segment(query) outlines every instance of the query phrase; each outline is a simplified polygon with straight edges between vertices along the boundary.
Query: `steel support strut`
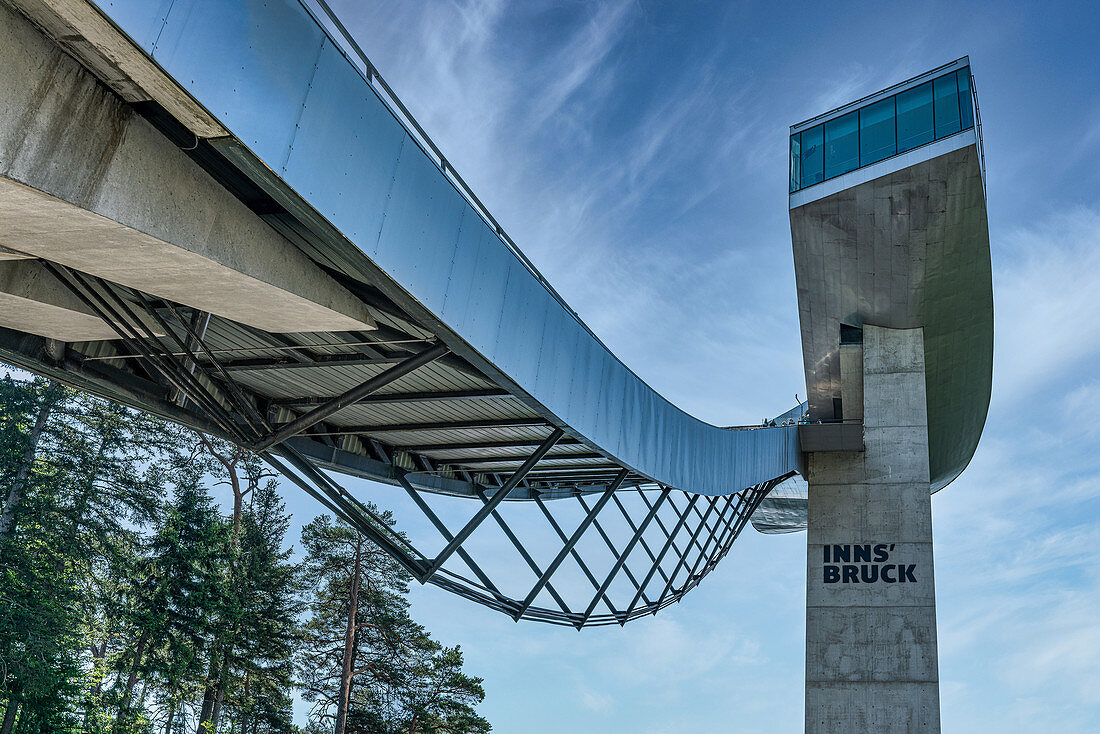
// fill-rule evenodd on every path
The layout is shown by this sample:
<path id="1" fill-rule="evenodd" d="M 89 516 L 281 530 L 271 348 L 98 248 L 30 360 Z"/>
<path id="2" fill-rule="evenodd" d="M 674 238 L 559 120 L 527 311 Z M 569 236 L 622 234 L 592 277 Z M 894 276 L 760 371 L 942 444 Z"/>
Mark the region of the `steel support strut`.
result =
<path id="1" fill-rule="evenodd" d="M 722 559 L 760 500 L 778 479 L 723 499 L 686 495 L 690 500 L 682 510 L 663 486 L 655 503 L 638 487 L 642 505 L 630 510 L 620 501 L 622 485 L 637 481 L 637 476 L 621 466 L 607 464 L 554 467 L 558 459 L 597 458 L 591 451 L 552 456 L 554 446 L 580 444 L 541 418 L 476 419 L 362 427 L 323 425 L 322 420 L 340 410 L 363 401 L 391 402 L 481 399 L 507 396 L 500 388 L 390 394 L 375 392 L 416 369 L 447 355 L 446 346 L 427 344 L 420 353 L 390 359 L 387 370 L 335 398 L 283 401 L 309 411 L 286 425 L 272 427 L 255 395 L 233 378 L 218 350 L 207 344 L 205 323 L 210 317 L 56 264 L 51 268 L 61 281 L 118 334 L 120 354 L 111 357 L 139 360 L 153 378 L 190 409 L 215 424 L 223 437 L 260 451 L 262 457 L 331 512 L 366 535 L 417 580 L 437 586 L 518 619 L 529 619 L 576 627 L 622 623 L 657 611 L 686 593 Z M 293 436 L 354 433 L 368 427 L 375 431 L 482 428 L 488 427 L 545 426 L 549 433 L 544 439 L 513 438 L 424 445 L 419 451 L 504 449 L 491 455 L 449 459 L 452 463 L 523 462 L 513 474 L 497 474 L 495 485 L 476 487 L 483 505 L 457 534 L 452 534 L 401 470 L 393 475 L 447 544 L 434 559 L 420 551 L 372 510 L 284 440 Z M 532 498 L 562 544 L 548 565 L 541 568 L 498 510 L 519 486 L 548 473 L 571 486 Z M 515 596 L 495 584 L 489 569 L 481 567 L 462 545 L 491 515 L 534 575 L 533 583 Z M 568 556 L 573 558 L 596 592 L 574 612 L 554 584 Z M 609 574 L 596 578 L 580 550 L 584 534 L 598 534 L 615 560 Z M 554 500 L 566 491 L 584 508 L 579 526 L 567 530 L 560 525 Z M 605 531 L 605 519 L 598 516 L 614 504 L 631 530 L 625 547 Z M 618 576 L 631 585 L 625 609 L 614 603 L 611 587 Z M 333 366 L 320 356 L 302 352 L 291 365 Z M 642 553 L 646 571 L 636 578 L 628 564 L 633 551 Z M 658 512 L 666 505 L 676 511 L 677 520 L 667 527 Z M 644 534 L 659 528 L 664 537 L 651 549 Z M 444 568 L 450 557 L 457 555 L 469 570 Z M 548 594 L 560 609 L 538 606 L 541 594 Z M 394 463 L 386 448 L 375 451 L 386 464 Z M 534 452 L 525 458 L 509 452 L 527 446 Z M 652 581 L 661 593 L 654 600 L 646 596 Z M 607 606 L 608 614 L 594 614 L 601 602 Z M 585 491 L 594 493 L 593 502 L 584 500 Z M 604 485 L 582 489 L 581 482 Z M 671 575 L 662 565 L 670 559 Z"/>
<path id="2" fill-rule="evenodd" d="M 519 616 L 531 605 L 538 594 L 547 584 L 550 578 L 564 560 L 570 553 L 599 512 L 610 499 L 612 493 L 619 488 L 629 472 L 627 469 L 623 469 L 609 485 L 594 507 L 586 516 L 558 554 L 546 569 L 525 598 L 519 611 Z"/>
<path id="3" fill-rule="evenodd" d="M 641 587 L 632 600 L 625 613 L 629 615 L 642 595 L 644 590 L 656 572 L 660 567 L 661 562 L 669 549 L 675 544 L 673 542 L 676 535 L 683 526 L 687 519 L 688 513 L 699 499 L 700 495 L 693 495 L 687 507 L 675 525 L 666 542 L 658 554 L 654 565 L 649 572 L 642 583 Z"/>
<path id="4" fill-rule="evenodd" d="M 670 492 L 666 487 L 661 492 L 659 498 L 649 509 L 648 513 L 618 558 L 586 610 L 581 621 L 582 626 L 590 618 L 598 603 L 600 597 L 604 595 L 616 576 L 619 570 L 623 568 L 627 559 L 635 546 L 641 539 L 643 534 Z M 639 585 L 638 594 L 643 594 L 644 585 Z"/>
<path id="5" fill-rule="evenodd" d="M 404 474 L 398 474 L 398 481 L 413 501 L 435 527 L 442 537 L 449 542 L 453 540 L 454 536 L 409 481 Z M 504 605 L 510 608 L 514 607 L 515 602 L 501 593 L 489 577 L 463 548 L 459 547 L 455 551 L 483 585 L 487 589 Z"/>
<path id="6" fill-rule="evenodd" d="M 308 412 L 279 429 L 272 435 L 252 448 L 259 453 L 300 433 L 331 415 L 419 368 L 441 357 L 450 351 L 448 347 L 442 344 L 437 344 L 382 372 L 356 387 Z"/>
<path id="7" fill-rule="evenodd" d="M 555 428 L 550 435 L 493 495 L 464 527 L 448 543 L 428 567 L 426 576 L 430 578 L 481 523 L 484 519 L 488 517 L 525 476 L 545 455 L 564 434 L 563 429 Z"/>

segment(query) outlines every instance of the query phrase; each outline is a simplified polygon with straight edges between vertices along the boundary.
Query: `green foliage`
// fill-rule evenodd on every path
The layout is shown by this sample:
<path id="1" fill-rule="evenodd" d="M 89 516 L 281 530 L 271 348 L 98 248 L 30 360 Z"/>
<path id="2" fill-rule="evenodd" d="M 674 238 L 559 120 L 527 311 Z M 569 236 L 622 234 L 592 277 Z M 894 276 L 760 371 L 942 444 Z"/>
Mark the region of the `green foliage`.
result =
<path id="1" fill-rule="evenodd" d="M 21 703 L 27 715 L 20 723 L 20 731 L 48 730 L 53 727 L 65 728 L 75 722 L 74 710 L 84 678 L 78 652 L 81 639 L 81 620 L 78 611 L 80 588 L 74 581 L 74 569 L 67 543 L 57 543 L 50 528 L 36 522 L 26 522 L 9 539 L 0 570 L 0 658 L 3 662 L 2 683 L 9 702 Z M 54 498 L 39 484 L 33 504 L 35 508 L 47 511 Z"/>
<path id="2" fill-rule="evenodd" d="M 258 734 L 295 732 L 291 701 L 296 690 L 312 704 L 308 732 L 341 731 L 419 734 L 425 732 L 481 733 L 490 727 L 473 709 L 484 697 L 481 680 L 464 674 L 460 650 L 441 646 L 409 614 L 407 575 L 398 564 L 350 527 L 322 515 L 302 529 L 303 561 L 296 563 L 286 538 L 291 522 L 272 472 L 251 452 L 42 379 L 19 380 L 0 378 L 0 734 L 79 731 L 89 734 L 141 734 L 223 732 Z M 210 496 L 214 487 L 229 487 L 233 498 L 226 512 Z"/>
<path id="3" fill-rule="evenodd" d="M 476 714 L 474 707 L 485 698 L 481 679 L 463 674 L 460 648 L 444 648 L 410 617 L 407 597 L 409 577 L 397 563 L 353 529 L 323 514 L 302 530 L 308 576 L 317 581 L 310 600 L 311 617 L 306 627 L 306 641 L 299 654 L 304 698 L 312 703 L 311 721 L 320 728 L 327 724 L 339 733 L 341 699 L 347 699 L 346 732 L 388 734 L 428 732 L 479 733 L 491 730 L 487 721 Z M 370 508 L 391 526 L 392 515 Z"/>
<path id="4" fill-rule="evenodd" d="M 132 525 L 148 520 L 155 511 L 160 490 L 160 477 L 141 468 L 160 440 L 149 434 L 154 424 L 107 402 L 89 398 L 42 379 L 20 383 L 9 376 L 0 381 L 0 403 L 3 407 L 0 447 L 4 518 L 0 525 L 0 596 L 6 601 L 0 625 L 0 655 L 13 674 L 2 681 L 7 697 L 22 708 L 17 731 L 58 730 L 84 718 L 99 696 L 98 678 L 103 673 L 102 660 L 87 658 L 99 608 L 112 594 L 95 571 L 114 564 L 137 535 Z"/>
<path id="5" fill-rule="evenodd" d="M 214 507 L 206 489 L 197 483 L 196 478 L 183 473 L 176 488 L 174 498 L 151 544 L 149 584 L 152 592 L 146 602 L 149 617 L 153 620 L 155 645 L 151 662 L 146 669 L 149 677 L 157 682 L 158 694 L 155 705 L 166 714 L 175 710 L 193 697 L 204 670 L 207 645 L 216 631 L 226 603 L 226 557 L 228 528 Z"/>
<path id="6" fill-rule="evenodd" d="M 225 658 L 236 682 L 227 692 L 227 705 L 243 721 L 252 721 L 269 732 L 290 731 L 292 710 L 289 692 L 293 684 L 293 655 L 301 639 L 299 622 L 302 606 L 300 599 L 303 590 L 299 569 L 289 561 L 291 551 L 282 547 L 290 522 L 273 482 L 268 482 L 255 490 L 242 517 L 239 542 L 239 556 L 235 569 L 235 613 L 232 626 L 232 654 L 227 654 Z"/>

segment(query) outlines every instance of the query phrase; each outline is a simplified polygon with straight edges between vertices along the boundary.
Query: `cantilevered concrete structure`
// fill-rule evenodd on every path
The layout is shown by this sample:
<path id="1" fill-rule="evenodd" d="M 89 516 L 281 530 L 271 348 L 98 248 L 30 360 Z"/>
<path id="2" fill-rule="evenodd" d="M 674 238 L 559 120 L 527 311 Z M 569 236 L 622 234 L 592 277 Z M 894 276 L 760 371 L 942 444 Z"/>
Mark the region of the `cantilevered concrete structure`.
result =
<path id="1" fill-rule="evenodd" d="M 992 364 L 992 291 L 980 132 L 968 59 L 963 59 L 791 128 L 790 214 L 810 420 L 802 445 L 808 460 L 807 671 L 806 732 L 937 732 L 940 728 L 930 494 L 958 477 L 974 453 L 989 405 Z M 787 523 L 800 527 L 799 507 L 787 504 Z M 783 523 L 782 512 L 773 512 L 772 529 Z"/>
<path id="2" fill-rule="evenodd" d="M 810 731 L 933 731 L 938 717 L 929 494 L 957 477 L 973 454 L 988 406 L 992 310 L 979 135 L 966 60 L 793 128 L 790 209 L 809 401 L 764 426 L 718 427 L 694 419 L 657 394 L 604 346 L 521 253 L 321 0 L 0 0 L 0 359 L 248 446 L 393 556 L 411 575 L 514 617 L 574 626 L 622 624 L 682 599 L 722 560 L 752 516 L 767 532 L 809 527 L 807 718 Z M 375 480 L 412 499 L 427 529 L 412 543 L 325 470 Z M 550 542 L 535 543 L 509 525 L 513 508 L 544 522 Z M 506 573 L 497 575 L 475 551 L 489 530 L 501 533 L 491 558 L 512 554 Z M 465 499 L 468 520 L 448 526 L 436 504 L 441 496 Z M 783 484 L 800 474 L 809 478 L 809 496 Z"/>

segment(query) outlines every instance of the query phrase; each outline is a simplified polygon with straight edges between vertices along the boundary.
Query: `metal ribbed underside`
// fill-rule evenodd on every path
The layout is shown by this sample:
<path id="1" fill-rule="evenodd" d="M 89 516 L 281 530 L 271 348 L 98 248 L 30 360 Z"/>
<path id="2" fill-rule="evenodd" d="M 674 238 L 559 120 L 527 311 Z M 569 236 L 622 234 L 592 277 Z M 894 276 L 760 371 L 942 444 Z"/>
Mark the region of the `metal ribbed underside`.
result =
<path id="1" fill-rule="evenodd" d="M 471 373 L 469 366 L 436 359 L 291 439 L 260 451 L 264 458 L 333 513 L 360 529 L 400 562 L 411 575 L 514 617 L 578 627 L 623 623 L 660 610 L 694 588 L 726 554 L 763 499 L 781 478 L 723 496 L 705 496 L 661 486 L 624 468 L 542 420 L 519 401 Z M 60 360 L 45 359 L 48 346 L 41 338 L 4 330 L 0 335 L 3 356 L 13 362 L 253 447 L 297 416 L 425 349 L 423 340 L 397 338 L 397 334 L 268 335 L 52 264 L 46 266 L 118 332 L 119 340 L 66 345 Z M 415 543 L 380 518 L 374 508 L 335 483 L 322 466 L 398 484 L 422 514 Z M 490 423 L 525 419 L 531 426 L 389 430 L 395 423 Z M 321 367 L 323 359 L 363 353 L 335 345 L 356 342 L 375 353 L 370 364 Z M 253 361 L 289 354 L 297 358 L 277 365 Z M 158 338 L 140 324 L 156 321 L 167 335 Z M 315 375 L 307 384 L 288 376 L 303 372 Z M 466 498 L 447 507 L 444 493 Z M 284 387 L 315 390 L 308 398 Z"/>

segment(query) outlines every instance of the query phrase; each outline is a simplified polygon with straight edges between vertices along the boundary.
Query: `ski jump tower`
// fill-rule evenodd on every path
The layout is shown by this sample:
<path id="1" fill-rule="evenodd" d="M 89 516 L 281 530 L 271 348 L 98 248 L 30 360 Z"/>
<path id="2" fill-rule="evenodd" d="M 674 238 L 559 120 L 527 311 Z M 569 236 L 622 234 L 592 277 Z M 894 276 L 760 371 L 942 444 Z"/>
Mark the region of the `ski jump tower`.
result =
<path id="1" fill-rule="evenodd" d="M 963 59 L 790 128 L 790 214 L 810 423 L 800 428 L 808 485 L 806 732 L 939 732 L 938 668 L 930 495 L 956 478 L 970 461 L 984 424 L 990 397 L 993 305 L 980 124 L 968 59 Z"/>
<path id="2" fill-rule="evenodd" d="M 966 59 L 791 129 L 790 209 L 809 401 L 766 426 L 719 427 L 700 422 L 657 394 L 609 351 L 530 263 L 390 88 L 323 0 L 0 0 L 0 359 L 249 447 L 395 558 L 411 576 L 510 616 L 576 627 L 623 624 L 677 602 L 714 569 L 749 522 L 769 531 L 808 528 L 807 731 L 866 732 L 936 731 L 938 707 L 929 494 L 957 477 L 973 454 L 984 420 L 990 389 L 992 304 L 977 112 Z M 343 474 L 374 480 L 382 506 L 402 501 L 423 527 L 400 535 L 336 479 Z M 799 473 L 809 478 L 808 496 L 790 487 Z"/>

